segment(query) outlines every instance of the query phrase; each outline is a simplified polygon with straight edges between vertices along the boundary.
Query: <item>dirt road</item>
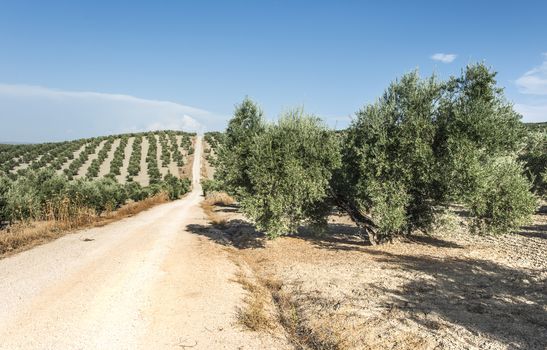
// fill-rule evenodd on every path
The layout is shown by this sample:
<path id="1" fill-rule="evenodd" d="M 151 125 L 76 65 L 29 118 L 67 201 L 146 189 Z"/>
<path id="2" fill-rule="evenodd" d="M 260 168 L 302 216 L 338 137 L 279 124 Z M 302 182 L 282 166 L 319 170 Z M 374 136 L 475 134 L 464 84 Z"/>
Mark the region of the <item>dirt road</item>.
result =
<path id="1" fill-rule="evenodd" d="M 199 184 L 201 138 L 197 139 L 193 168 L 193 191 L 181 200 L 161 205 L 135 216 L 103 227 L 85 230 L 67 235 L 57 240 L 0 261 L 0 349 L 185 349 L 251 349 L 276 347 L 266 341 L 240 329 L 234 322 L 235 309 L 243 296 L 242 288 L 232 281 L 236 268 L 222 249 L 210 242 L 185 230 L 188 224 L 205 224 L 204 215 L 199 205 L 201 198 L 201 188 Z"/>

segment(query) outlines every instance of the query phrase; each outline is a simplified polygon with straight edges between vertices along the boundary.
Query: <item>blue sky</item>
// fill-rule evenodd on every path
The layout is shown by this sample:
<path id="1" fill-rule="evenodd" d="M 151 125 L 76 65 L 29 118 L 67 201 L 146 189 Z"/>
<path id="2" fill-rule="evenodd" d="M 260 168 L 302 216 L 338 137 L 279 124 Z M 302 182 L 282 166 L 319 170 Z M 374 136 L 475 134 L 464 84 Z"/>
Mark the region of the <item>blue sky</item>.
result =
<path id="1" fill-rule="evenodd" d="M 362 1 L 49 1 L 2 0 L 0 8 L 0 141 L 46 141 L 165 127 L 207 130 L 223 129 L 235 105 L 247 95 L 259 102 L 268 118 L 275 118 L 286 109 L 300 106 L 321 117 L 331 126 L 344 127 L 359 108 L 377 98 L 393 79 L 418 67 L 423 76 L 436 72 L 442 79 L 457 73 L 469 62 L 484 61 L 499 72 L 498 83 L 506 88 L 506 94 L 527 121 L 547 121 L 547 1 L 387 1 L 374 3 Z"/>

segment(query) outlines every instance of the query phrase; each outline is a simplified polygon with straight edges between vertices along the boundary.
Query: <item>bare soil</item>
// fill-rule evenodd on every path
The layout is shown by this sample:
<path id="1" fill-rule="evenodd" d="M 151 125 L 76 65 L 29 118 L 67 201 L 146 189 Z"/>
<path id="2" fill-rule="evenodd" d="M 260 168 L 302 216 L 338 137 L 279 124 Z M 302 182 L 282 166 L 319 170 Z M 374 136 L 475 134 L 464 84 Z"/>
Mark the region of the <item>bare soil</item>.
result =
<path id="1" fill-rule="evenodd" d="M 338 215 L 331 216 L 328 234 L 318 238 L 303 230 L 301 235 L 268 240 L 254 229 L 238 211 L 237 206 L 215 206 L 211 213 L 217 225 L 193 226 L 191 231 L 205 236 L 225 248 L 240 267 L 241 285 L 254 284 L 254 288 L 246 288 L 248 294 L 240 321 L 245 325 L 246 317 L 256 317 L 261 325 L 274 321 L 284 329 L 282 333 L 296 348 L 307 349 L 546 349 L 547 339 L 547 217 L 545 213 L 536 215 L 533 224 L 514 234 L 497 237 L 469 235 L 459 216 L 452 215 L 447 225 L 433 236 L 420 235 L 377 247 L 369 246 L 355 236 L 356 229 L 346 217 Z M 267 308 L 274 310 L 268 315 L 256 313 L 256 300 L 264 300 L 264 288 L 269 292 Z M 255 327 L 259 333 L 266 332 L 260 327 Z"/>
<path id="2" fill-rule="evenodd" d="M 112 146 L 110 150 L 107 155 L 107 157 L 102 163 L 99 170 L 98 177 L 103 177 L 106 175 L 110 172 L 110 166 L 117 148 L 119 147 L 121 140 L 122 139 L 118 138 L 113 141 Z"/>
<path id="3" fill-rule="evenodd" d="M 148 186 L 149 184 L 149 180 L 147 164 L 146 159 L 148 153 L 149 143 L 148 138 L 146 137 L 142 137 L 141 149 L 140 170 L 137 176 L 134 177 L 134 180 L 140 183 L 140 185 L 144 186 Z"/>
<path id="4" fill-rule="evenodd" d="M 122 184 L 126 182 L 127 177 L 128 173 L 129 162 L 134 143 L 135 137 L 129 137 L 124 152 L 124 157 L 121 168 L 120 169 L 120 175 L 116 177 L 117 181 Z"/>
<path id="5" fill-rule="evenodd" d="M 202 200 L 199 180 L 201 147 L 199 139 L 196 145 L 196 156 L 193 169 L 193 191 L 182 199 L 160 205 L 132 217 L 102 227 L 74 232 L 49 243 L 0 260 L 0 349 L 279 349 L 290 348 L 284 339 L 265 334 L 254 334 L 245 330 L 236 323 L 237 308 L 244 296 L 244 289 L 233 280 L 238 268 L 222 247 L 188 230 L 193 225 L 206 226 L 205 216 L 199 204 Z"/>
<path id="6" fill-rule="evenodd" d="M 102 140 L 96 148 L 94 153 L 90 154 L 86 162 L 82 165 L 78 171 L 77 175 L 74 177 L 79 178 L 85 177 L 90 166 L 93 161 L 94 160 L 98 158 L 98 154 L 100 151 L 104 146 L 106 142 L 106 140 Z"/>
<path id="7" fill-rule="evenodd" d="M 73 161 L 79 157 L 80 153 L 82 153 L 85 148 L 86 144 L 83 144 L 80 148 L 73 153 L 73 157 L 72 159 L 68 159 L 62 166 L 58 173 L 62 173 L 64 170 L 68 168 Z"/>

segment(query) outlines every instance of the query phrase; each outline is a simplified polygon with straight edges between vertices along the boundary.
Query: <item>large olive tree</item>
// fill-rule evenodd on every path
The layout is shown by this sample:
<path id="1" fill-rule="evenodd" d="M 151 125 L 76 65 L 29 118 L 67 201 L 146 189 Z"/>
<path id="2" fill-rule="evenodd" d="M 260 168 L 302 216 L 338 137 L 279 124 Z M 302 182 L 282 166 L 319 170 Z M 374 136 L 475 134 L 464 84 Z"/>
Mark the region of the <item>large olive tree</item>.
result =
<path id="1" fill-rule="evenodd" d="M 436 210 L 451 202 L 458 202 L 466 205 L 476 217 L 477 226 L 484 232 L 495 226 L 498 232 L 513 231 L 534 209 L 534 199 L 527 182 L 522 175 L 522 166 L 515 162 L 497 162 L 505 165 L 493 166 L 500 157 L 515 158 L 515 152 L 523 134 L 520 117 L 505 99 L 502 90 L 496 86 L 495 74 L 482 64 L 467 66 L 460 76 L 440 84 L 433 78 L 421 80 L 416 72 L 406 75 L 392 84 L 377 102 L 362 109 L 348 130 L 343 149 L 342 167 L 333 185 L 335 202 L 347 211 L 373 244 L 389 239 L 395 235 L 408 234 L 416 230 L 429 230 L 434 222 Z M 496 192 L 486 189 L 499 179 Z M 514 218 L 510 220 L 496 220 L 493 216 Z M 501 201 L 505 202 L 503 207 L 495 204 Z"/>
<path id="2" fill-rule="evenodd" d="M 435 157 L 433 146 L 436 131 L 435 118 L 438 114 L 442 86 L 433 78 L 424 81 L 414 72 L 393 83 L 376 103 L 364 107 L 357 115 L 347 132 L 342 151 L 342 167 L 333 185 L 335 203 L 348 212 L 372 243 L 376 243 L 392 235 L 410 232 L 415 229 L 427 229 L 433 221 L 433 212 L 437 199 L 437 177 Z"/>
<path id="3" fill-rule="evenodd" d="M 534 210 L 535 198 L 530 189 L 530 183 L 523 174 L 523 166 L 515 159 L 524 134 L 520 117 L 505 99 L 502 90 L 496 86 L 495 74 L 482 64 L 470 65 L 458 76 L 441 83 L 434 77 L 422 80 L 416 71 L 391 84 L 379 100 L 361 109 L 348 129 L 339 134 L 325 128 L 317 118 L 306 116 L 300 111 L 290 112 L 274 124 L 266 124 L 258 107 L 247 98 L 236 110 L 218 154 L 218 176 L 225 186 L 241 203 L 243 211 L 256 222 L 258 228 L 274 236 L 295 231 L 300 223 L 324 223 L 331 208 L 337 206 L 347 212 L 360 228 L 361 234 L 374 244 L 388 240 L 395 236 L 430 230 L 435 222 L 436 212 L 453 203 L 465 205 L 473 217 L 472 228 L 481 232 L 509 232 L 521 225 Z"/>
<path id="4" fill-rule="evenodd" d="M 271 237 L 295 232 L 302 222 L 322 226 L 326 225 L 326 217 L 332 208 L 329 202 L 330 184 L 334 171 L 340 164 L 339 142 L 336 136 L 322 124 L 318 118 L 306 115 L 300 109 L 285 114 L 276 123 L 266 125 L 264 131 L 253 138 L 248 160 L 250 165 L 247 171 L 251 189 L 241 199 L 242 210 L 256 223 L 258 229 L 265 230 Z"/>

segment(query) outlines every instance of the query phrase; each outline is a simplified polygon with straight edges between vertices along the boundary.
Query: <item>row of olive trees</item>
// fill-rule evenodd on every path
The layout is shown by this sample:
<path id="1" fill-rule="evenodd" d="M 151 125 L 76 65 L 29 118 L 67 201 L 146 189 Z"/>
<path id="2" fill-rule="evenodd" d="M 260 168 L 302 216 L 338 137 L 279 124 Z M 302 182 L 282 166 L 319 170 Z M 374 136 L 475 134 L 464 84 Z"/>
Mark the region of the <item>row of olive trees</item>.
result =
<path id="1" fill-rule="evenodd" d="M 144 188 L 134 181 L 123 185 L 108 177 L 96 180 L 83 179 L 69 180 L 64 174 L 58 174 L 53 170 L 48 168 L 35 171 L 28 171 L 20 175 L 14 181 L 0 172 L 0 223 L 21 221 L 59 219 L 68 220 L 79 215 L 82 209 L 90 210 L 96 215 L 118 208 L 129 200 L 138 201 L 145 199 L 163 192 L 167 194 L 170 199 L 178 198 L 190 190 L 190 181 L 186 179 L 180 179 L 168 174 L 161 182 Z"/>
<path id="2" fill-rule="evenodd" d="M 440 82 L 434 77 L 421 80 L 416 72 L 408 74 L 390 85 L 381 98 L 360 110 L 347 130 L 337 133 L 326 128 L 318 118 L 306 115 L 300 110 L 287 113 L 275 123 L 266 123 L 259 108 L 248 98 L 238 106 L 219 147 L 216 162 L 217 178 L 228 192 L 236 197 L 245 213 L 256 223 L 257 227 L 272 236 L 292 233 L 303 223 L 325 227 L 327 216 L 335 206 L 346 212 L 359 227 L 362 234 L 374 244 L 388 240 L 395 236 L 431 230 L 440 211 L 455 203 L 465 205 L 472 217 L 472 229 L 478 232 L 502 233 L 512 231 L 525 222 L 535 208 L 536 200 L 522 165 L 517 159 L 525 132 L 519 116 L 505 99 L 502 90 L 496 86 L 495 74 L 481 64 L 466 67 L 461 76 Z"/>

